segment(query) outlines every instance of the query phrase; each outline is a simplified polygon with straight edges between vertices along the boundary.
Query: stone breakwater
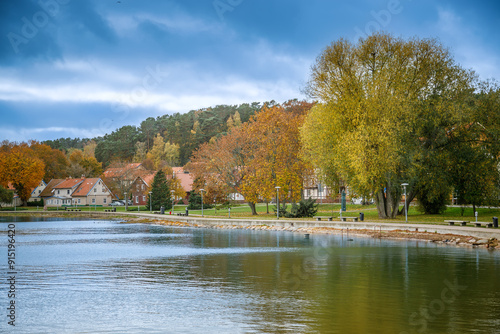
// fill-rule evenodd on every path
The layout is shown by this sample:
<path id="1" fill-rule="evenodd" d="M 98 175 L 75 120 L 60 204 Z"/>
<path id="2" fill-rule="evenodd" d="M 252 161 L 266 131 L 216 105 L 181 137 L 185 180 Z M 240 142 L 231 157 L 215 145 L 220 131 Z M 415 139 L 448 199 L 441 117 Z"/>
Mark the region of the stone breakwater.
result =
<path id="1" fill-rule="evenodd" d="M 248 225 L 246 226 L 238 225 L 191 223 L 188 222 L 157 220 L 133 219 L 128 221 L 131 223 L 151 223 L 160 225 L 197 228 L 254 230 L 265 231 L 285 231 L 304 234 L 340 234 L 352 236 L 379 238 L 413 240 L 417 240 L 452 246 L 476 248 L 485 248 L 491 250 L 500 249 L 499 241 L 495 238 L 480 238 L 468 236 L 452 234 L 441 234 L 433 232 L 402 230 L 378 230 L 320 227 L 291 227 L 268 225 Z"/>

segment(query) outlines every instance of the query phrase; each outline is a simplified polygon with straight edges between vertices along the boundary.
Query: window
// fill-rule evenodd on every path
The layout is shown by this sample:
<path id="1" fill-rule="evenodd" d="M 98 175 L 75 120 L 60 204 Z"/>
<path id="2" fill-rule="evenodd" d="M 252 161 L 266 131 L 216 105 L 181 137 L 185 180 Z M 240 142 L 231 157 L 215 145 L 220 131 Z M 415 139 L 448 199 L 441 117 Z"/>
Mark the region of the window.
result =
<path id="1" fill-rule="evenodd" d="M 92 204 L 95 204 L 96 202 L 95 198 L 92 199 Z"/>
<path id="2" fill-rule="evenodd" d="M 136 196 L 136 203 L 139 203 L 139 196 Z"/>
<path id="3" fill-rule="evenodd" d="M 144 184 L 141 185 L 141 190 L 144 190 Z"/>
<path id="4" fill-rule="evenodd" d="M 106 193 L 106 192 L 105 188 L 102 188 L 102 192 L 105 193 Z"/>
<path id="5" fill-rule="evenodd" d="M 94 188 L 94 193 L 98 192 L 97 191 L 97 188 Z"/>
<path id="6" fill-rule="evenodd" d="M 78 200 L 78 204 L 80 204 L 81 203 L 81 199 L 79 198 Z"/>
<path id="7" fill-rule="evenodd" d="M 142 198 L 142 199 L 145 203 L 146 199 L 146 196 L 143 195 Z"/>
<path id="8" fill-rule="evenodd" d="M 60 190 L 59 191 L 58 189 L 57 194 L 60 194 Z"/>
<path id="9" fill-rule="evenodd" d="M 107 199 L 105 197 L 103 200 L 104 205 L 105 204 L 107 203 Z"/>
<path id="10" fill-rule="evenodd" d="M 136 186 L 136 190 L 139 191 L 140 187 L 140 186 L 138 183 Z"/>

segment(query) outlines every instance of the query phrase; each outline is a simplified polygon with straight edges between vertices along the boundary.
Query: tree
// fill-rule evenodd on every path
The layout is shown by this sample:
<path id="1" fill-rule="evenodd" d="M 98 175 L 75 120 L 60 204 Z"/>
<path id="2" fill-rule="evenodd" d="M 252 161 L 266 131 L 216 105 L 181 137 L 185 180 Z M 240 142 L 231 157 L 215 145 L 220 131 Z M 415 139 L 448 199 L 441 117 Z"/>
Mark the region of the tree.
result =
<path id="1" fill-rule="evenodd" d="M 45 166 L 43 162 L 34 155 L 26 143 L 21 145 L 13 147 L 9 153 L 0 153 L 0 185 L 5 186 L 10 182 L 16 190 L 19 197 L 22 201 L 25 207 L 31 195 L 32 188 L 37 187 L 43 177 L 45 172 L 44 170 Z"/>
<path id="2" fill-rule="evenodd" d="M 158 133 L 154 139 L 153 146 L 146 156 L 150 159 L 153 160 L 155 169 L 161 169 L 165 166 L 174 166 L 174 164 L 178 162 L 179 154 L 179 145 L 175 144 L 171 144 L 170 142 L 165 142 L 163 137 Z"/>
<path id="3" fill-rule="evenodd" d="M 300 157 L 299 129 L 305 114 L 312 104 L 294 101 L 282 106 L 265 107 L 248 122 L 239 127 L 233 127 L 228 134 L 213 138 L 207 143 L 203 144 L 194 153 L 188 168 L 194 175 L 198 189 L 205 188 L 207 200 L 226 201 L 231 193 L 239 193 L 244 196 L 252 211 L 253 216 L 257 214 L 255 205 L 259 200 L 273 198 L 275 193 L 275 186 L 279 184 L 283 189 L 281 193 L 283 200 L 288 199 L 295 201 L 301 199 L 302 183 L 309 166 Z"/>
<path id="4" fill-rule="evenodd" d="M 13 199 L 13 192 L 8 190 L 0 185 L 0 208 L 2 203 L 12 203 Z"/>
<path id="5" fill-rule="evenodd" d="M 326 174 L 328 182 L 343 180 L 357 193 L 373 193 L 380 218 L 394 218 L 398 212 L 398 207 L 401 196 L 400 184 L 410 178 L 414 155 L 424 148 L 415 129 L 416 125 L 433 116 L 420 109 L 422 103 L 436 103 L 436 110 L 446 111 L 447 117 L 458 119 L 466 102 L 464 97 L 469 94 L 476 76 L 470 71 L 466 71 L 456 64 L 447 49 L 435 40 L 414 38 L 406 41 L 386 34 L 376 33 L 354 44 L 342 39 L 333 43 L 323 51 L 312 68 L 311 78 L 307 89 L 310 96 L 319 99 L 321 103 L 313 107 L 305 122 L 302 133 L 306 157 Z"/>
<path id="6" fill-rule="evenodd" d="M 144 142 L 137 142 L 135 145 L 135 154 L 133 160 L 135 162 L 143 162 L 147 157 L 147 152 L 146 143 Z"/>
<path id="7" fill-rule="evenodd" d="M 148 197 L 148 208 L 151 204 L 153 210 L 159 210 L 163 206 L 165 210 L 170 210 L 172 206 L 171 205 L 171 195 L 169 187 L 167 181 L 166 177 L 163 171 L 159 170 L 156 174 L 153 180 L 151 187 L 151 193 Z"/>
<path id="8" fill-rule="evenodd" d="M 275 197 L 276 191 L 275 186 L 281 187 L 279 194 L 281 203 L 288 201 L 296 202 L 302 198 L 303 184 L 306 176 L 310 174 L 311 167 L 301 156 L 302 147 L 300 142 L 299 131 L 303 123 L 306 112 L 311 108 L 312 104 L 305 102 L 290 101 L 281 106 L 265 107 L 250 120 L 244 127 L 248 139 L 246 153 L 249 158 L 246 174 L 241 189 L 245 199 L 252 201 L 263 199 L 268 200 Z"/>
<path id="9" fill-rule="evenodd" d="M 36 141 L 30 141 L 29 145 L 31 149 L 39 159 L 43 161 L 45 165 L 45 172 L 43 178 L 47 182 L 55 178 L 63 178 L 67 176 L 67 170 L 69 163 L 66 157 L 63 152 L 58 149 L 54 149 L 49 146 L 45 144 L 42 144 Z"/>
<path id="10" fill-rule="evenodd" d="M 246 157 L 244 150 L 247 138 L 246 133 L 240 128 L 235 128 L 226 135 L 218 137 L 207 143 L 202 144 L 193 154 L 191 161 L 186 167 L 193 175 L 195 180 L 195 189 L 205 189 L 204 197 L 208 203 L 216 199 L 227 199 L 231 193 L 239 193 L 241 190 L 241 183 L 247 170 L 246 165 Z M 256 214 L 255 206 L 255 202 L 249 201 L 252 212 Z"/>

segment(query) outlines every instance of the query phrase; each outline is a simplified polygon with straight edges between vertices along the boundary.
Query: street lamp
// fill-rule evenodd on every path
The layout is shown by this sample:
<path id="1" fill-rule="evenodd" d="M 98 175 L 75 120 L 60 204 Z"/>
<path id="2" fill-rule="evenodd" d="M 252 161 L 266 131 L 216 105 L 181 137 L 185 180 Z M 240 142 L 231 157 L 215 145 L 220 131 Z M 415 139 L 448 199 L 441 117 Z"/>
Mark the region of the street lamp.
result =
<path id="1" fill-rule="evenodd" d="M 408 223 L 407 212 L 407 202 L 406 187 L 410 184 L 406 183 L 404 183 L 400 185 L 403 186 L 404 190 L 405 206 L 405 219 L 406 223 Z"/>
<path id="2" fill-rule="evenodd" d="M 174 213 L 174 199 L 175 201 L 174 192 L 176 191 L 172 190 L 169 192 L 171 192 L 172 202 L 172 213 Z"/>
<path id="3" fill-rule="evenodd" d="M 125 207 L 125 211 L 128 211 L 128 203 L 127 192 L 124 192 Z"/>
<path id="4" fill-rule="evenodd" d="M 200 189 L 201 198 L 202 212 L 202 217 L 204 216 L 203 213 L 203 191 L 205 191 L 204 189 Z"/>
<path id="5" fill-rule="evenodd" d="M 150 191 L 149 194 L 150 208 L 150 213 L 152 213 L 152 191 Z"/>
<path id="6" fill-rule="evenodd" d="M 276 186 L 275 189 L 276 187 L 277 195 L 277 219 L 279 219 L 279 192 L 280 186 Z"/>

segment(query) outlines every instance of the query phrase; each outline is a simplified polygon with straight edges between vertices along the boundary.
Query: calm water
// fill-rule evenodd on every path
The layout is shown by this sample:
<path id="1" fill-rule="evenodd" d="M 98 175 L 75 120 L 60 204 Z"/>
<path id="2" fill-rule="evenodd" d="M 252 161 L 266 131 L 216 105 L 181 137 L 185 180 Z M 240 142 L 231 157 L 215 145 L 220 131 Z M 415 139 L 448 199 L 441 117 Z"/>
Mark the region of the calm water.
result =
<path id="1" fill-rule="evenodd" d="M 7 309 L 9 303 L 7 278 L 7 225 L 14 218 L 6 218 L 0 225 L 2 232 L 0 241 L 2 288 L 0 295 L 2 314 L 0 332 L 35 333 L 468 333 L 500 333 L 500 252 L 455 248 L 424 243 L 355 238 L 349 242 L 346 237 L 312 235 L 308 240 L 301 233 L 177 228 L 101 221 L 24 221 L 18 218 L 16 222 L 16 327 L 8 326 Z"/>

